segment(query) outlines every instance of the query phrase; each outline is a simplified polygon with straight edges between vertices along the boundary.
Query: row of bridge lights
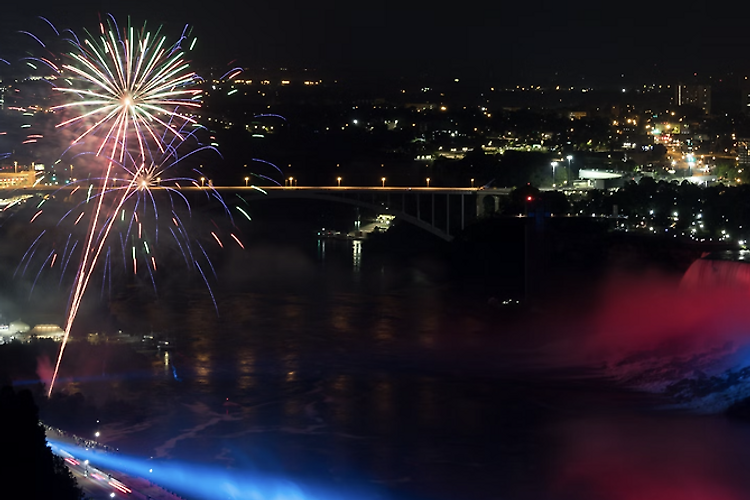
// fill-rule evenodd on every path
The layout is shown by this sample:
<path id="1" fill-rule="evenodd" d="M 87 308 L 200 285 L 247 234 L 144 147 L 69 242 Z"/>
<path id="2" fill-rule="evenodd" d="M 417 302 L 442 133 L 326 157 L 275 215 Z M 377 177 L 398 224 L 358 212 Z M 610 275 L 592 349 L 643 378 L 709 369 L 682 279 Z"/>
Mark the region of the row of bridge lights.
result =
<path id="1" fill-rule="evenodd" d="M 297 186 L 297 180 L 292 175 L 285 180 L 285 187 L 293 187 Z M 245 187 L 249 187 L 250 176 L 244 177 Z M 200 177 L 201 187 L 205 187 L 206 177 Z M 337 187 L 341 187 L 342 177 L 336 177 Z M 385 188 L 386 177 L 381 177 L 381 187 Z M 428 177 L 425 179 L 426 183 L 426 187 L 430 188 L 430 180 L 432 180 Z M 475 187 L 475 179 L 471 177 L 471 188 Z M 160 185 L 161 178 L 157 179 L 157 181 Z M 211 181 L 208 179 L 209 185 L 211 185 Z"/>
<path id="2" fill-rule="evenodd" d="M 297 185 L 297 181 L 292 175 L 285 180 L 285 187 L 293 187 Z M 249 186 L 250 177 L 246 176 L 244 178 L 245 184 L 245 188 Z M 337 187 L 341 187 L 342 177 L 336 177 Z M 383 188 L 385 187 L 386 177 L 381 177 L 381 185 Z M 426 177 L 426 187 L 430 188 L 430 177 Z M 472 189 L 475 183 L 475 178 L 470 178 Z M 205 178 L 201 177 L 201 185 L 203 188 Z M 336 164 L 336 167 L 340 167 L 340 164 Z M 288 166 L 289 167 L 293 166 L 290 163 Z M 246 169 L 247 164 L 243 165 Z M 385 166 L 381 163 L 381 167 Z"/>
<path id="3" fill-rule="evenodd" d="M 293 187 L 297 186 L 297 180 L 292 175 L 285 180 L 285 187 Z M 341 187 L 342 177 L 336 177 L 337 187 Z M 381 187 L 385 188 L 386 177 L 381 177 Z M 250 177 L 244 177 L 245 187 L 248 187 Z M 430 188 L 430 180 L 432 180 L 428 177 L 425 179 L 426 183 L 426 187 Z M 475 178 L 470 178 L 472 189 L 475 183 Z M 201 178 L 201 185 L 203 185 L 204 178 Z"/>

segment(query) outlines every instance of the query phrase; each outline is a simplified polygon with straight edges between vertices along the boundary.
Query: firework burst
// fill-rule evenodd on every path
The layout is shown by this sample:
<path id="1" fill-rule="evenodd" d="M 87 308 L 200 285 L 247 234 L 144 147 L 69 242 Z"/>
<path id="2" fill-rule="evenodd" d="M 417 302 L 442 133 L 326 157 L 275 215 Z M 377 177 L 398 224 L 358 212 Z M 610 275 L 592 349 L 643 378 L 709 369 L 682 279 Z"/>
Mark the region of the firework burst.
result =
<path id="1" fill-rule="evenodd" d="M 180 44 L 186 40 L 187 26 L 176 44 L 170 45 L 158 29 L 154 34 L 148 31 L 145 24 L 137 30 L 129 24 L 120 32 L 114 19 L 110 17 L 104 22 L 100 22 L 100 34 L 73 41 L 74 50 L 69 53 L 69 61 L 60 68 L 63 84 L 56 86 L 55 91 L 71 96 L 72 100 L 52 108 L 57 112 L 71 112 L 73 116 L 62 120 L 57 127 L 75 127 L 78 133 L 72 144 L 78 144 L 90 137 L 96 137 L 98 142 L 96 152 L 123 163 L 128 152 L 139 161 L 146 161 L 152 149 L 164 152 L 165 134 L 183 140 L 182 126 L 196 122 L 191 112 L 198 108 L 201 90 L 194 87 L 201 79 L 189 69 Z"/>
<path id="2" fill-rule="evenodd" d="M 30 210 L 29 223 L 40 226 L 40 232 L 23 257 L 16 273 L 33 276 L 32 291 L 44 270 L 59 272 L 59 284 L 72 282 L 63 339 L 47 394 L 52 393 L 72 327 L 95 272 L 101 272 L 102 294 L 120 268 L 150 282 L 156 292 L 159 263 L 156 252 L 163 247 L 175 249 L 189 270 L 198 272 L 217 307 L 209 281 L 216 274 L 209 256 L 217 249 L 230 245 L 244 247 L 235 230 L 212 221 L 212 228 L 196 238 L 190 228 L 193 215 L 189 200 L 196 195 L 217 200 L 234 228 L 232 212 L 212 185 L 204 186 L 202 173 L 194 169 L 186 174 L 173 174 L 192 154 L 217 148 L 202 144 L 195 135 L 202 130 L 194 114 L 200 106 L 201 91 L 196 85 L 203 80 L 190 70 L 181 47 L 190 32 L 186 27 L 175 44 L 170 44 L 159 30 L 151 34 L 144 25 L 137 29 L 128 24 L 122 31 L 110 15 L 100 26 L 99 35 L 80 38 L 70 30 L 59 31 L 45 19 L 60 40 L 73 46 L 64 63 L 36 36 L 24 31 L 45 51 L 45 57 L 25 57 L 28 66 L 49 68 L 53 76 L 45 80 L 64 101 L 51 109 L 59 119 L 55 129 L 72 131 L 73 137 L 60 157 L 69 157 L 77 172 L 87 164 L 94 169 L 85 181 L 74 182 L 49 199 L 62 199 L 67 206 L 61 218 L 53 217 L 44 200 Z M 250 218 L 239 206 L 237 212 Z M 53 244 L 43 249 L 50 238 Z"/>
<path id="3" fill-rule="evenodd" d="M 88 35 L 81 41 L 73 32 L 68 40 L 73 46 L 68 62 L 59 66 L 46 59 L 42 61 L 60 76 L 54 90 L 71 99 L 51 109 L 65 116 L 56 127 L 76 130 L 71 146 L 96 144 L 89 152 L 106 164 L 102 174 L 86 191 L 85 202 L 89 210 L 72 209 L 63 219 L 77 210 L 74 226 L 86 217 L 88 230 L 85 236 L 71 244 L 69 238 L 61 255 L 53 251 L 44 261 L 42 268 L 53 267 L 59 260 L 63 276 L 76 248 L 80 248 L 80 262 L 77 266 L 69 301 L 65 332 L 48 393 L 52 392 L 70 331 L 93 273 L 103 257 L 105 271 L 111 268 L 113 246 L 110 236 L 119 218 L 121 223 L 128 217 L 125 232 L 119 226 L 114 232 L 120 232 L 120 252 L 126 262 L 129 253 L 134 273 L 145 268 L 155 286 L 154 273 L 158 266 L 153 255 L 139 266 L 138 247 L 150 255 L 152 247 L 145 238 L 144 212 L 149 205 L 156 221 L 160 213 L 155 196 L 155 190 L 166 190 L 172 209 L 168 212 L 173 225 L 168 231 L 179 247 L 187 265 L 197 270 L 208 285 L 205 269 L 199 264 L 198 251 L 208 260 L 207 251 L 198 243 L 195 252 L 182 220 L 175 209 L 175 195 L 181 197 L 189 211 L 188 199 L 178 191 L 186 184 L 198 184 L 186 178 L 168 179 L 163 176 L 178 160 L 177 151 L 197 122 L 190 113 L 200 106 L 200 90 L 195 85 L 201 80 L 185 62 L 180 44 L 187 39 L 187 26 L 176 43 L 170 45 L 158 30 L 154 33 L 147 31 L 145 24 L 137 30 L 129 24 L 120 31 L 114 18 L 110 15 L 106 22 L 99 22 L 99 36 Z M 139 243 L 127 245 L 133 231 L 137 232 Z M 158 225 L 154 225 L 154 240 L 158 239 Z M 221 245 L 221 239 L 213 232 L 212 237 Z M 232 232 L 231 237 L 241 246 L 240 241 Z M 40 216 L 41 210 L 31 220 Z"/>

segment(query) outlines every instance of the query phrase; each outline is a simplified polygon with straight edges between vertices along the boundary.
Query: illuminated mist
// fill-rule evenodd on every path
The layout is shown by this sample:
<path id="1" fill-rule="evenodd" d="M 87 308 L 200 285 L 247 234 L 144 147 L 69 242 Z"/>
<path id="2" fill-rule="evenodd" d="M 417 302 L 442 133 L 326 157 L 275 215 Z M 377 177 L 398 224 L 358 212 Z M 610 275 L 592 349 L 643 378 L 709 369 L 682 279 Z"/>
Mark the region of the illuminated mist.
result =
<path id="1" fill-rule="evenodd" d="M 656 418 L 632 415 L 613 418 L 583 418 L 561 424 L 557 434 L 561 451 L 556 461 L 551 487 L 551 498 L 558 500 L 670 500 L 674 499 L 707 500 L 742 500 L 748 497 L 750 481 L 744 467 L 750 457 L 747 450 L 736 447 L 737 429 L 728 422 L 701 418 Z"/>
<path id="2" fill-rule="evenodd" d="M 592 302 L 585 319 L 578 321 L 575 339 L 560 342 L 555 355 L 564 360 L 562 364 L 593 367 L 602 375 L 619 383 L 636 389 L 664 395 L 667 405 L 707 413 L 721 412 L 738 402 L 750 397 L 750 307 L 750 289 L 745 278 L 750 275 L 750 265 L 726 261 L 698 260 L 679 283 L 662 277 L 614 278 L 604 287 L 597 302 Z"/>
<path id="3" fill-rule="evenodd" d="M 222 467 L 215 467 L 176 461 L 160 462 L 125 455 L 94 451 L 71 444 L 47 439 L 50 445 L 66 452 L 80 460 L 89 460 L 92 466 L 117 470 L 129 475 L 145 478 L 164 488 L 190 497 L 212 500 L 365 500 L 385 497 L 374 492 L 353 491 L 337 486 L 335 491 L 322 486 L 307 484 L 302 484 L 280 476 L 272 476 L 250 470 L 228 470 Z"/>

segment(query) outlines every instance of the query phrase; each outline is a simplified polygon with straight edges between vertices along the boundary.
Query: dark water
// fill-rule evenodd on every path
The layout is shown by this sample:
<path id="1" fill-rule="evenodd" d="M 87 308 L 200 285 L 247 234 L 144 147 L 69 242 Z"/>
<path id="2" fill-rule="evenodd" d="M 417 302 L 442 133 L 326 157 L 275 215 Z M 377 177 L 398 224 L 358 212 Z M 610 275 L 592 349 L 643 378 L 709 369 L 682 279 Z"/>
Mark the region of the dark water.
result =
<path id="1" fill-rule="evenodd" d="M 551 369 L 542 362 L 559 339 L 554 328 L 539 326 L 565 322 L 564 316 L 531 321 L 545 311 L 516 311 L 502 306 L 503 295 L 451 279 L 443 260 L 425 255 L 400 260 L 368 254 L 367 244 L 331 240 L 298 244 L 283 242 L 259 244 L 240 256 L 229 256 L 220 268 L 220 282 L 213 288 L 220 312 L 218 317 L 207 292 L 196 287 L 170 293 L 157 301 L 120 305 L 118 320 L 172 335 L 177 348 L 167 354 L 147 354 L 154 364 L 149 375 L 81 385 L 81 389 L 102 399 L 122 399 L 122 413 L 101 423 L 102 439 L 125 453 L 172 463 L 202 464 L 213 469 L 286 478 L 297 485 L 317 484 L 329 491 L 358 491 L 342 498 L 448 499 L 731 499 L 750 498 L 750 486 L 745 473 L 750 453 L 750 425 L 720 416 L 702 416 L 658 410 L 662 402 L 653 396 L 632 392 L 574 370 Z M 187 481 L 179 492 L 192 498 L 314 498 L 305 494 L 256 497 L 220 482 L 212 494 L 201 493 Z M 209 481 L 208 477 L 194 476 L 193 481 Z"/>

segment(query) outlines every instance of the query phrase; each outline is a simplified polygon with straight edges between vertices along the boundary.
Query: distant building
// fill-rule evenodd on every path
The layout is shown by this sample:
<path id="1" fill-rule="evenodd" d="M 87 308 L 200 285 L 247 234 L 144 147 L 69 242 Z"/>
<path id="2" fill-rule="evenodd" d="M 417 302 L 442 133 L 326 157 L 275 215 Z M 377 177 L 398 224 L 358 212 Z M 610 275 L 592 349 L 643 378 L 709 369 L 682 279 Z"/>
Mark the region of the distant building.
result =
<path id="1" fill-rule="evenodd" d="M 580 169 L 578 175 L 579 179 L 585 181 L 584 185 L 598 189 L 609 189 L 623 186 L 625 178 L 625 174 L 621 172 L 610 171 L 588 168 L 590 169 Z"/>
<path id="2" fill-rule="evenodd" d="M 59 341 L 63 338 L 65 333 L 62 328 L 57 325 L 51 324 L 38 324 L 28 332 L 29 335 L 38 338 L 50 338 L 54 340 Z"/>
<path id="3" fill-rule="evenodd" d="M 416 110 L 420 112 L 424 111 L 437 109 L 438 105 L 434 103 L 427 102 L 423 103 L 407 103 L 403 106 L 408 109 L 412 109 Z"/>
<path id="4" fill-rule="evenodd" d="M 692 106 L 702 109 L 705 114 L 710 114 L 711 110 L 711 85 L 689 84 L 684 84 L 680 83 L 676 86 L 675 93 L 675 101 L 678 106 Z"/>
<path id="5" fill-rule="evenodd" d="M 743 166 L 750 166 L 750 138 L 737 138 L 737 151 L 738 165 Z"/>
<path id="6" fill-rule="evenodd" d="M 30 329 L 30 326 L 22 321 L 18 320 L 9 323 L 8 328 L 10 334 L 14 335 L 27 333 Z"/>
<path id="7" fill-rule="evenodd" d="M 22 171 L 18 172 L 0 172 L 0 189 L 5 188 L 14 188 L 31 187 L 34 185 L 36 178 L 36 173 L 33 171 Z"/>
<path id="8" fill-rule="evenodd" d="M 29 325 L 19 320 L 8 323 L 6 323 L 0 320 L 0 344 L 8 343 L 14 340 L 23 340 L 27 339 L 26 334 L 30 329 Z"/>

